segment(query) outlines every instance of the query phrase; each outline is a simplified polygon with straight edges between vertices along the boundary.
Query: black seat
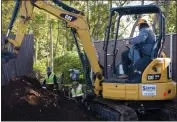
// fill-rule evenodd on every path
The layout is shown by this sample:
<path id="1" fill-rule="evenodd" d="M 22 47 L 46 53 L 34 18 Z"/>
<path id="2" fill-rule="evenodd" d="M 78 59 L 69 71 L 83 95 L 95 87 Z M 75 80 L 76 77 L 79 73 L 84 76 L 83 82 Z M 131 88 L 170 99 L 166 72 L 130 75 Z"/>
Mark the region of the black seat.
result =
<path id="1" fill-rule="evenodd" d="M 159 49 L 160 49 L 159 41 L 157 39 L 152 49 L 151 55 L 149 56 L 144 56 L 140 59 L 131 67 L 130 66 L 129 72 L 130 70 L 129 76 L 129 80 L 132 82 L 137 82 L 141 83 L 141 78 L 146 67 L 150 64 L 153 59 L 157 57 Z M 136 72 L 137 71 L 139 72 Z"/>
<path id="2" fill-rule="evenodd" d="M 152 50 L 151 55 L 151 59 L 153 59 L 157 57 L 158 55 L 158 54 L 160 47 L 160 43 L 159 42 L 161 41 L 156 40 L 156 42 L 155 42 L 153 47 Z"/>

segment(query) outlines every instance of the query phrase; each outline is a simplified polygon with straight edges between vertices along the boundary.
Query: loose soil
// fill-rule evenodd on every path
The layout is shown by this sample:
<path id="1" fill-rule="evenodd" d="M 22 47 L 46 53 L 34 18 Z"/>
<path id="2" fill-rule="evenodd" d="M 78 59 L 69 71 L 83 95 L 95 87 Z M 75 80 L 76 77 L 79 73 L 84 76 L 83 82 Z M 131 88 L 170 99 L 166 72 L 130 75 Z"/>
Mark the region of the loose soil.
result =
<path id="1" fill-rule="evenodd" d="M 69 100 L 64 97 L 62 93 L 55 92 L 43 89 L 41 87 L 40 83 L 36 79 L 32 79 L 28 77 L 24 76 L 23 77 L 19 77 L 14 79 L 10 81 L 8 85 L 2 87 L 2 121 L 84 121 L 99 120 L 93 115 L 85 111 L 81 108 L 73 101 Z"/>
<path id="2" fill-rule="evenodd" d="M 12 80 L 11 80 L 7 86 L 2 86 L 1 98 L 1 104 L 2 108 L 1 113 L 2 118 L 0 119 L 3 121 L 95 121 L 102 120 L 83 108 L 80 104 L 78 105 L 73 101 L 66 99 L 62 93 L 42 89 L 40 83 L 35 79 L 30 78 L 25 76 L 22 77 L 19 77 Z M 151 116 L 145 115 L 139 115 L 139 120 L 157 120 L 155 116 L 155 118 Z M 177 103 L 175 100 L 173 103 Z"/>

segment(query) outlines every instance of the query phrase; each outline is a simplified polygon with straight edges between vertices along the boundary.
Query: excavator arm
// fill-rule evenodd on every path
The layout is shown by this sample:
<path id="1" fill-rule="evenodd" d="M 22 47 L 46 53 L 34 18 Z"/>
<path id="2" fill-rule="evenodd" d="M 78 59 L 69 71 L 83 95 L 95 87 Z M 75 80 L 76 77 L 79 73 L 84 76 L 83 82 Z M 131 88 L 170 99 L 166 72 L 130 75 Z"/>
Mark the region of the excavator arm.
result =
<path id="1" fill-rule="evenodd" d="M 23 40 L 25 32 L 27 28 L 29 22 L 32 18 L 33 11 L 34 7 L 45 10 L 46 11 L 58 18 L 61 19 L 67 23 L 67 27 L 72 28 L 78 36 L 81 41 L 82 44 L 86 54 L 88 58 L 93 71 L 96 76 L 95 79 L 95 86 L 94 90 L 97 95 L 99 95 L 99 94 L 102 89 L 100 83 L 103 79 L 103 76 L 102 76 L 100 67 L 98 63 L 98 60 L 96 56 L 96 51 L 92 43 L 91 39 L 88 25 L 85 17 L 83 13 L 65 4 L 58 0 L 52 0 L 53 2 L 59 6 L 60 7 L 57 7 L 48 2 L 45 1 L 47 0 L 17 0 L 16 6 L 15 7 L 13 16 L 10 23 L 8 32 L 6 36 L 7 38 L 8 43 L 11 43 L 14 47 L 13 54 L 17 55 Z M 18 27 L 15 40 L 8 38 L 9 33 L 13 26 L 14 21 L 17 16 L 17 12 L 20 8 L 20 20 L 18 24 Z"/>

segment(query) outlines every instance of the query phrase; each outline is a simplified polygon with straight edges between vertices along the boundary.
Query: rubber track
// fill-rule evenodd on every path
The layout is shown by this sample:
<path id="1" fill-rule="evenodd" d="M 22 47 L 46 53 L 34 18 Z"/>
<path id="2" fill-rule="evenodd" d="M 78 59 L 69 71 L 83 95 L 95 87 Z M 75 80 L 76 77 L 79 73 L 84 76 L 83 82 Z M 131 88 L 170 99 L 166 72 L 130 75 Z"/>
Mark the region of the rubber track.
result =
<path id="1" fill-rule="evenodd" d="M 100 103 L 109 107 L 114 110 L 120 114 L 120 116 L 119 120 L 113 120 L 116 121 L 136 121 L 138 120 L 138 116 L 136 112 L 131 108 L 121 104 L 120 103 L 118 104 L 115 103 L 110 100 L 108 100 L 100 98 L 97 98 L 93 100 L 96 101 L 94 102 Z"/>
<path id="2" fill-rule="evenodd" d="M 168 102 L 170 103 L 164 105 L 164 108 L 160 111 L 165 111 L 168 112 L 164 115 L 168 116 L 170 121 L 177 121 L 177 105 L 175 101 L 171 102 L 172 103 Z"/>

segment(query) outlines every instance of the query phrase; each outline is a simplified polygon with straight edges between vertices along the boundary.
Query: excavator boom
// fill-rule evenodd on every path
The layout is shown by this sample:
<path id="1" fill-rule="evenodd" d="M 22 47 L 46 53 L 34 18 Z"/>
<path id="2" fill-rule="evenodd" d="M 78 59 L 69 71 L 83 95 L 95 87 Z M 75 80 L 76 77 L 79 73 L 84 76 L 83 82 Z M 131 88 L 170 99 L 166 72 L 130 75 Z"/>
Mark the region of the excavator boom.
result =
<path id="1" fill-rule="evenodd" d="M 29 21 L 32 19 L 33 11 L 34 7 L 36 7 L 45 11 L 51 14 L 60 19 L 61 19 L 67 23 L 67 27 L 72 28 L 78 36 L 82 44 L 89 61 L 93 71 L 96 74 L 100 74 L 101 76 L 101 71 L 100 67 L 98 63 L 98 60 L 96 56 L 96 51 L 92 43 L 91 39 L 88 25 L 85 17 L 83 13 L 71 7 L 70 7 L 58 0 L 52 0 L 57 6 L 55 6 L 45 0 L 17 0 L 13 15 L 8 29 L 7 38 L 8 42 L 10 42 L 14 47 L 13 53 L 16 54 L 18 54 L 18 52 L 22 43 L 26 29 L 27 29 Z M 16 19 L 18 11 L 20 11 L 20 22 L 19 20 L 17 31 L 15 40 L 8 38 L 9 33 L 13 26 L 13 24 Z M 102 76 L 100 79 L 96 78 L 96 83 L 98 86 L 96 87 L 98 91 L 101 89 L 99 85 L 100 81 L 101 79 L 102 81 Z"/>

